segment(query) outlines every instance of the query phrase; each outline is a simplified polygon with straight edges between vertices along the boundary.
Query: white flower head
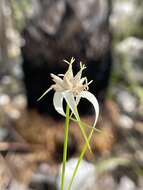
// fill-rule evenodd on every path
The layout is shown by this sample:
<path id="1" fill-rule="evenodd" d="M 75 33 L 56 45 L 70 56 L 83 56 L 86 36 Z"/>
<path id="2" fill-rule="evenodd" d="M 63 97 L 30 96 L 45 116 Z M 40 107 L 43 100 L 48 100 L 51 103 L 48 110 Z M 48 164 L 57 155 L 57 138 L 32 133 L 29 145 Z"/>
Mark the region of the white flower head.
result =
<path id="1" fill-rule="evenodd" d="M 99 107 L 98 102 L 96 98 L 93 94 L 88 91 L 89 87 L 88 88 L 89 84 L 93 81 L 88 82 L 87 78 L 85 77 L 82 78 L 82 73 L 84 69 L 86 69 L 85 65 L 83 65 L 80 61 L 80 69 L 78 73 L 74 76 L 73 74 L 73 70 L 72 65 L 74 63 L 75 59 L 73 58 L 71 58 L 70 62 L 64 60 L 64 62 L 68 63 L 69 66 L 67 72 L 64 74 L 59 74 L 58 76 L 54 74 L 51 74 L 52 80 L 56 83 L 52 85 L 51 86 L 47 91 L 46 89 L 45 93 L 37 100 L 39 100 L 45 96 L 50 90 L 54 89 L 55 91 L 55 93 L 53 99 L 53 103 L 56 111 L 60 114 L 64 116 L 65 116 L 65 113 L 63 107 L 63 100 L 65 99 L 66 102 L 70 108 L 72 112 L 78 121 L 79 121 L 79 118 L 77 110 L 77 105 L 79 104 L 80 100 L 80 98 L 84 98 L 88 100 L 94 107 L 96 115 L 95 118 L 94 125 L 92 126 L 95 126 L 98 118 L 99 112 Z"/>

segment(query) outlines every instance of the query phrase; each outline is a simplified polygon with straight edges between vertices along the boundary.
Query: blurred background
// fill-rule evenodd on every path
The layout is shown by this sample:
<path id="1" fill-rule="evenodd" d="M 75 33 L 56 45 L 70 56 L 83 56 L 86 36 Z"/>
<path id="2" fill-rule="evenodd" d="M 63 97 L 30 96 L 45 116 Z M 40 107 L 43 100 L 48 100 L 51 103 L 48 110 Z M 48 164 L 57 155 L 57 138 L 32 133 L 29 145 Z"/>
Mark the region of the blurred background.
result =
<path id="1" fill-rule="evenodd" d="M 76 177 L 72 190 L 104 190 L 102 189 L 119 190 L 123 189 L 130 190 L 143 190 L 143 0 L 137 0 L 31 0 L 0 0 L 0 190 L 60 190 L 59 184 L 60 178 L 60 168 L 62 160 L 62 153 L 64 138 L 64 119 L 57 114 L 53 107 L 52 102 L 53 92 L 51 92 L 38 103 L 37 98 L 52 84 L 50 73 L 58 74 L 66 72 L 67 66 L 62 60 L 70 60 L 73 56 L 76 60 L 74 66 L 74 72 L 78 72 L 80 60 L 88 67 L 84 73 L 88 80 L 94 81 L 90 86 L 90 90 L 97 98 L 100 104 L 100 115 L 97 126 L 102 132 L 95 132 L 91 141 L 92 153 L 87 151 Z M 69 136 L 67 172 L 65 186 L 66 190 L 75 164 L 84 144 L 84 140 L 79 128 L 75 123 L 71 122 Z M 79 106 L 79 110 L 82 120 L 89 124 L 93 122 L 94 114 L 91 105 L 83 101 Z M 91 128 L 87 128 L 88 133 Z"/>

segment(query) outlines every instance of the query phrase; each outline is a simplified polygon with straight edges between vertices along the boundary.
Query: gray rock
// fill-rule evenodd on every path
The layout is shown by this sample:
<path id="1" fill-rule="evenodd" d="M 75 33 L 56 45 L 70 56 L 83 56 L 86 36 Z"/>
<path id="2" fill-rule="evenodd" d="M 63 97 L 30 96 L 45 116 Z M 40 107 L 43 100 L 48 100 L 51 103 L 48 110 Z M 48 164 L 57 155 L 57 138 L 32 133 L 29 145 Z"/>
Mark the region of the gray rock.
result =
<path id="1" fill-rule="evenodd" d="M 7 188 L 8 190 L 30 190 L 27 186 L 16 181 L 16 180 L 12 180 L 12 182 L 10 183 L 9 187 Z M 31 190 L 32 190 L 32 189 Z"/>
<path id="2" fill-rule="evenodd" d="M 143 51 L 143 40 L 133 37 L 129 37 L 127 38 L 118 44 L 117 49 L 119 52 L 125 55 L 131 56 L 132 58 L 136 57 L 135 58 L 141 57 L 141 60 L 143 59 L 141 56 Z"/>
<path id="3" fill-rule="evenodd" d="M 34 190 L 40 190 L 38 189 L 43 190 L 48 189 L 53 190 L 57 190 L 56 185 L 56 178 L 58 170 L 58 168 L 54 168 L 54 172 L 51 166 L 45 163 L 42 163 L 34 174 L 33 173 L 31 184 L 30 182 L 30 187 L 34 188 Z"/>
<path id="4" fill-rule="evenodd" d="M 117 189 L 118 190 L 124 190 L 122 189 L 129 190 L 136 190 L 137 189 L 135 184 L 131 179 L 126 176 L 123 176 L 120 181 L 120 183 Z"/>
<path id="5" fill-rule="evenodd" d="M 117 101 L 123 110 L 128 113 L 132 113 L 135 112 L 137 104 L 137 99 L 131 94 L 127 91 L 122 90 L 118 92 L 117 95 Z"/>
<path id="6" fill-rule="evenodd" d="M 71 190 L 95 190 L 96 175 L 95 166 L 93 164 L 89 163 L 86 161 L 82 160 L 80 164 L 79 168 L 75 177 Z M 67 162 L 65 173 L 65 188 L 63 189 L 67 190 L 69 184 L 75 167 L 78 160 L 79 159 L 75 158 L 70 160 Z M 60 173 L 57 178 L 57 186 L 59 190 L 60 190 L 60 187 L 61 173 Z M 61 166 L 62 168 L 62 165 Z"/>
<path id="7" fill-rule="evenodd" d="M 120 36 L 125 37 L 135 33 L 135 34 L 139 34 L 139 30 L 138 27 L 140 27 L 140 24 L 143 17 L 143 13 L 142 11 L 143 5 L 142 1 L 131 0 L 129 1 L 125 0 L 119 1 L 121 0 L 114 0 L 113 3 L 113 9 L 112 14 L 110 20 L 111 25 L 115 32 L 116 37 L 117 36 Z"/>
<path id="8" fill-rule="evenodd" d="M 8 135 L 8 130 L 5 128 L 0 128 L 0 141 L 4 141 L 4 140 Z"/>
<path id="9" fill-rule="evenodd" d="M 122 66 L 125 72 L 126 70 L 129 74 L 124 76 L 124 78 L 127 78 L 128 76 L 128 80 L 137 81 L 135 82 L 143 83 L 143 73 L 142 75 L 143 69 L 143 63 L 142 65 L 143 59 L 143 55 L 142 57 L 143 51 L 143 40 L 134 37 L 130 37 L 117 44 L 116 49 L 118 56 L 119 54 L 120 62 L 123 63 Z"/>
<path id="10" fill-rule="evenodd" d="M 26 104 L 27 104 L 26 100 L 26 96 L 22 94 L 18 94 L 20 95 L 15 96 L 12 101 L 13 106 L 19 110 L 24 110 L 22 109 L 26 108 Z"/>
<path id="11" fill-rule="evenodd" d="M 118 26 L 119 22 L 122 23 L 126 21 L 128 19 L 133 15 L 134 15 L 134 10 L 136 7 L 135 2 L 133 0 L 129 1 L 123 1 L 115 0 L 113 4 L 113 11 L 110 19 L 111 23 L 114 27 L 120 27 Z"/>
<path id="12" fill-rule="evenodd" d="M 126 115 L 120 115 L 119 122 L 119 124 L 122 128 L 127 129 L 132 129 L 134 123 L 131 117 L 130 117 Z"/>
<path id="13" fill-rule="evenodd" d="M 108 174 L 103 176 L 97 180 L 98 186 L 97 190 L 101 189 L 99 190 L 105 190 L 105 189 L 109 190 L 110 189 L 111 190 L 115 190 L 116 188 L 116 183 L 113 177 L 114 176 L 112 176 Z M 108 189 L 107 188 L 108 186 Z"/>
<path id="14" fill-rule="evenodd" d="M 9 104 L 10 102 L 10 97 L 6 94 L 0 94 L 0 106 L 4 106 Z"/>
<path id="15" fill-rule="evenodd" d="M 0 89 L 1 91 L 1 93 L 6 93 L 10 95 L 11 97 L 11 95 L 15 95 L 21 92 L 23 92 L 22 81 L 18 79 L 17 79 L 11 75 L 7 75 L 3 76 L 3 77 L 0 82 L 1 82 L 1 86 L 2 88 Z"/>
<path id="16" fill-rule="evenodd" d="M 140 104 L 137 110 L 137 113 L 140 118 L 140 120 L 142 120 L 143 122 L 143 104 Z"/>
<path id="17" fill-rule="evenodd" d="M 139 186 L 138 190 L 142 190 L 143 188 L 143 177 L 141 175 L 139 178 Z"/>
<path id="18" fill-rule="evenodd" d="M 137 150 L 135 154 L 138 159 L 142 164 L 143 162 L 143 152 L 141 147 L 141 150 Z"/>

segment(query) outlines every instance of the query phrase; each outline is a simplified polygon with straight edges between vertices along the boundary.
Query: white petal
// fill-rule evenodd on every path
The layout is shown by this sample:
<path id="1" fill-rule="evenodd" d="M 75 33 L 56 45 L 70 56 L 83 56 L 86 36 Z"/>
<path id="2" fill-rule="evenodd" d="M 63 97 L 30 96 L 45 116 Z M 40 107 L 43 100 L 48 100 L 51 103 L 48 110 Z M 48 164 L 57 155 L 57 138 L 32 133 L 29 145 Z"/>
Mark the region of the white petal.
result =
<path id="1" fill-rule="evenodd" d="M 75 83 L 79 82 L 81 78 L 82 74 L 83 71 L 86 67 L 80 63 L 80 67 L 81 67 L 78 73 L 75 75 L 74 80 Z M 86 78 L 86 77 L 85 76 L 85 78 Z"/>
<path id="2" fill-rule="evenodd" d="M 80 81 L 82 74 L 82 69 L 80 69 L 80 71 L 75 75 L 74 79 L 74 83 L 80 82 Z"/>
<path id="3" fill-rule="evenodd" d="M 76 102 L 74 98 L 74 96 L 72 92 L 66 92 L 68 91 L 62 93 L 68 105 L 75 116 L 78 121 L 79 119 L 79 117 L 77 111 L 77 107 Z"/>
<path id="4" fill-rule="evenodd" d="M 53 89 L 53 85 L 48 89 L 39 97 L 37 101 L 41 100 L 47 93 Z"/>
<path id="5" fill-rule="evenodd" d="M 95 112 L 95 120 L 93 126 L 94 128 L 95 126 L 96 125 L 99 114 L 99 106 L 98 102 L 96 98 L 93 94 L 88 91 L 82 91 L 80 94 L 81 97 L 86 99 L 90 102 L 92 102 L 90 103 L 94 106 Z"/>
<path id="6" fill-rule="evenodd" d="M 62 87 L 63 83 L 63 80 L 59 77 L 54 74 L 51 73 L 51 77 L 52 77 L 54 82 L 57 84 L 61 85 Z"/>
<path id="7" fill-rule="evenodd" d="M 78 106 L 79 103 L 81 98 L 80 96 L 76 96 L 76 105 Z"/>
<path id="8" fill-rule="evenodd" d="M 73 64 L 69 63 L 69 67 L 66 73 L 65 74 L 63 79 L 66 80 L 66 79 L 69 80 L 73 78 L 73 72 L 72 65 Z"/>
<path id="9" fill-rule="evenodd" d="M 60 92 L 55 92 L 53 99 L 53 104 L 55 108 L 55 109 L 57 112 L 65 117 L 66 116 L 63 108 L 63 100 L 64 98 L 62 93 Z"/>
<path id="10" fill-rule="evenodd" d="M 83 78 L 81 78 L 79 82 L 81 84 L 82 84 L 87 81 L 87 78 L 85 77 Z"/>

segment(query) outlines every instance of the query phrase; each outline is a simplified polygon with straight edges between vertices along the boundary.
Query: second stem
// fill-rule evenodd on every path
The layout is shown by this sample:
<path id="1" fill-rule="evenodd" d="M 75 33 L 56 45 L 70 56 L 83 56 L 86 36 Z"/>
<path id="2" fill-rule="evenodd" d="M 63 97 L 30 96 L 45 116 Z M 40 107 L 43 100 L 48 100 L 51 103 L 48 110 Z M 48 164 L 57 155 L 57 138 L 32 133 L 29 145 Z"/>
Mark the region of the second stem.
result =
<path id="1" fill-rule="evenodd" d="M 67 152 L 68 142 L 68 138 L 69 124 L 69 120 L 70 118 L 69 117 L 70 109 L 68 105 L 66 107 L 66 114 L 65 129 L 64 143 L 63 158 L 62 172 L 61 185 L 61 190 L 64 190 L 64 186 L 65 176 L 65 170 L 67 158 Z"/>

